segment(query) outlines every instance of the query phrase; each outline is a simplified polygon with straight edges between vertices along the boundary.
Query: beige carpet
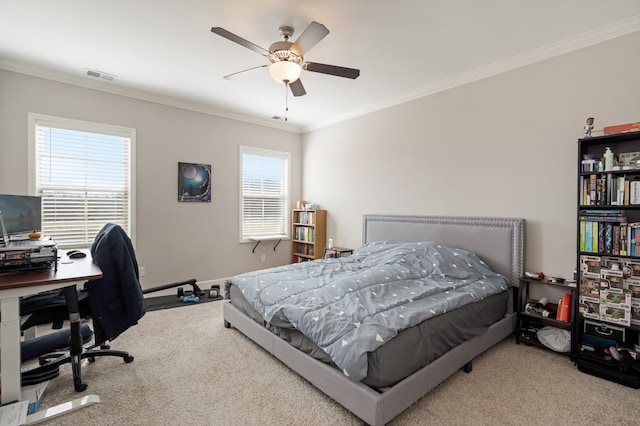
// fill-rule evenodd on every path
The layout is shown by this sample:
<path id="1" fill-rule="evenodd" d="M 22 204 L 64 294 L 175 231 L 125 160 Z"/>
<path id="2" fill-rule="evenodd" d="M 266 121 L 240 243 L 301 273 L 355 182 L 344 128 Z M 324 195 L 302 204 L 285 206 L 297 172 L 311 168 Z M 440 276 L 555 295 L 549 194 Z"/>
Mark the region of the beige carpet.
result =
<path id="1" fill-rule="evenodd" d="M 147 313 L 138 325 L 130 329 L 112 343 L 112 348 L 128 350 L 136 357 L 132 364 L 127 364 L 116 358 L 102 358 L 83 368 L 83 377 L 89 388 L 82 395 L 74 392 L 69 365 L 63 366 L 60 376 L 52 381 L 46 391 L 42 406 L 52 406 L 89 393 L 99 395 L 102 402 L 44 423 L 51 425 L 362 425 L 361 421 L 316 389 L 234 329 L 224 329 L 222 317 L 222 302 L 209 303 Z M 532 347 L 515 344 L 514 339 L 508 339 L 475 359 L 470 375 L 459 371 L 392 421 L 389 425 L 496 425 L 607 424 L 628 425 L 640 423 L 639 391 L 581 373 L 567 357 Z"/>

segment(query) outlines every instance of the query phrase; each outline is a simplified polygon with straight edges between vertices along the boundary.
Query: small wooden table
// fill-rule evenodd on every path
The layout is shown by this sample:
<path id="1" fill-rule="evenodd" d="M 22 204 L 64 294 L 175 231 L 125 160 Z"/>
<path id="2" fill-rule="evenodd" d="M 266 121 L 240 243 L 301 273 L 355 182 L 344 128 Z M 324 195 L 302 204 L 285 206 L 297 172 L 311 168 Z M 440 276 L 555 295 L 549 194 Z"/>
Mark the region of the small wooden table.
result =
<path id="1" fill-rule="evenodd" d="M 353 254 L 354 249 L 350 248 L 340 247 L 334 247 L 330 248 L 325 248 L 323 254 L 323 259 L 328 257 L 327 256 L 328 254 L 330 258 L 332 258 L 344 257 L 345 254 Z"/>
<path id="2" fill-rule="evenodd" d="M 83 259 L 70 259 L 64 256 L 58 266 L 57 270 L 51 269 L 0 274 L 0 308 L 1 312 L 0 359 L 0 370 L 2 377 L 2 388 L 1 405 L 21 401 L 21 358 L 20 303 L 20 298 L 51 290 L 64 289 L 68 304 L 75 307 L 75 312 L 78 313 L 78 306 L 76 286 L 89 280 L 102 278 L 102 273 L 89 254 Z M 27 416 L 27 424 L 61 414 L 66 409 L 75 409 L 100 400 L 95 394 Z M 79 315 L 73 315 L 71 323 L 71 332 L 80 335 L 78 342 L 82 342 L 79 325 L 80 321 Z M 72 354 L 81 352 L 83 347 L 78 348 L 71 348 Z M 47 416 L 49 409 L 53 414 Z"/>

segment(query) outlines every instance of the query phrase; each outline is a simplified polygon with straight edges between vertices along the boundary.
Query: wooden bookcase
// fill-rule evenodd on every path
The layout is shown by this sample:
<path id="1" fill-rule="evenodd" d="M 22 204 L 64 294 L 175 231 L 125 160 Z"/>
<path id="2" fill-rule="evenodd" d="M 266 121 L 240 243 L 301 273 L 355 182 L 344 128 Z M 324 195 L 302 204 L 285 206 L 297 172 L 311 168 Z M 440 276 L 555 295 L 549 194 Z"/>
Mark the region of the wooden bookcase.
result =
<path id="1" fill-rule="evenodd" d="M 610 135 L 587 137 L 578 140 L 577 248 L 578 296 L 574 306 L 576 317 L 574 331 L 577 335 L 575 351 L 577 352 L 602 353 L 608 345 L 631 348 L 638 344 L 640 329 L 640 169 L 636 164 L 640 156 L 640 131 Z M 599 165 L 608 147 L 616 160 L 612 170 L 602 170 Z"/>
<path id="2" fill-rule="evenodd" d="M 326 242 L 326 230 L 327 210 L 312 210 L 294 209 L 292 213 L 292 262 L 296 263 L 323 258 Z"/>

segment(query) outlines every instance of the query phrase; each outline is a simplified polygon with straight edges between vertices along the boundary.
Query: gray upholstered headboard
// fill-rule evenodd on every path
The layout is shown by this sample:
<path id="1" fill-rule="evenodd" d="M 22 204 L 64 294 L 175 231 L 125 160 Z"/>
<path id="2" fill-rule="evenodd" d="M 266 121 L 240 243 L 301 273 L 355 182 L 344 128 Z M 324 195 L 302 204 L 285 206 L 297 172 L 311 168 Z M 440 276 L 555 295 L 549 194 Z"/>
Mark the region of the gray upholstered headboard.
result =
<path id="1" fill-rule="evenodd" d="M 519 218 L 460 217 L 438 216 L 364 215 L 363 220 L 363 243 L 378 241 L 436 241 L 446 245 L 474 252 L 494 270 L 511 279 L 512 283 L 518 287 L 518 278 L 523 275 L 525 219 Z"/>

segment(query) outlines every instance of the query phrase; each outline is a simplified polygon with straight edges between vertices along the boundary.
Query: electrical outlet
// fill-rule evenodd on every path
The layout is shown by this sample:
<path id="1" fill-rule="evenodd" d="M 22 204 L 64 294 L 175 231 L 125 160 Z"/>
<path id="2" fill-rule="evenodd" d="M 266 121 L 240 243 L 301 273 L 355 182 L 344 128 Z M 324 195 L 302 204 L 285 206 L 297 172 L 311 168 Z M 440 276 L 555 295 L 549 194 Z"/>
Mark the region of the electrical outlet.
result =
<path id="1" fill-rule="evenodd" d="M 261 261 L 264 262 L 266 261 L 266 254 L 261 254 Z"/>
<path id="2" fill-rule="evenodd" d="M 145 275 L 145 267 L 139 267 L 139 276 L 141 276 L 141 277 Z"/>

